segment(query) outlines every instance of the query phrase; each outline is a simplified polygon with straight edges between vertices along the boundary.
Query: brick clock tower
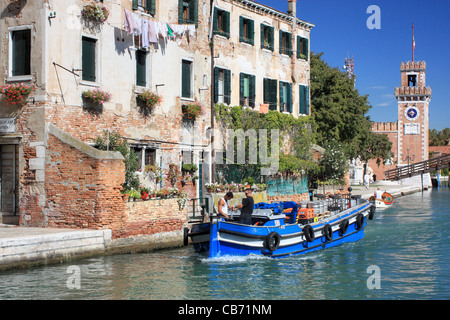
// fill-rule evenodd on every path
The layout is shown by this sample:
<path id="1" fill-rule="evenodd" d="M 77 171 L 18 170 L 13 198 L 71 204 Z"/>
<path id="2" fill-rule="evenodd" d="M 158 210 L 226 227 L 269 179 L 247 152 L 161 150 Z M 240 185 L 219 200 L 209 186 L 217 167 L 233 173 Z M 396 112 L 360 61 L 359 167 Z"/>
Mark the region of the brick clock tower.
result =
<path id="1" fill-rule="evenodd" d="M 426 87 L 426 63 L 422 61 L 410 61 L 406 62 L 402 62 L 400 67 L 401 75 L 401 86 L 395 89 L 395 96 L 398 102 L 398 149 L 397 153 L 398 165 L 402 166 L 421 161 L 428 160 L 429 132 L 429 105 L 431 98 L 431 91 L 430 87 Z"/>

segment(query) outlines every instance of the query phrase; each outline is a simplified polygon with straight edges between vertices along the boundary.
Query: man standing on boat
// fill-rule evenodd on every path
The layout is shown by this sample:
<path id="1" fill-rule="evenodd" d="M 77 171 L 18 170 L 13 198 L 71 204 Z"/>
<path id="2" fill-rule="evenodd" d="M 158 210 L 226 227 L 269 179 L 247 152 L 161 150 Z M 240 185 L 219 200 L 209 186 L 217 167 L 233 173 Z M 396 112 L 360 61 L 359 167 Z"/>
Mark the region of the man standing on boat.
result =
<path id="1" fill-rule="evenodd" d="M 251 220 L 251 216 L 253 212 L 254 204 L 254 200 L 252 196 L 252 189 L 248 186 L 245 191 L 246 198 L 242 199 L 242 204 L 235 206 L 236 209 L 241 209 L 240 219 L 240 223 L 248 225 L 252 224 Z"/>
<path id="2" fill-rule="evenodd" d="M 378 187 L 374 194 L 376 199 L 379 200 L 383 200 L 382 197 L 383 193 L 380 189 L 379 187 Z"/>
<path id="3" fill-rule="evenodd" d="M 219 217 L 222 218 L 229 219 L 228 212 L 229 207 L 231 210 L 231 206 L 228 206 L 228 201 L 232 199 L 234 197 L 232 192 L 227 192 L 224 197 L 220 199 L 218 203 L 218 207 Z"/>

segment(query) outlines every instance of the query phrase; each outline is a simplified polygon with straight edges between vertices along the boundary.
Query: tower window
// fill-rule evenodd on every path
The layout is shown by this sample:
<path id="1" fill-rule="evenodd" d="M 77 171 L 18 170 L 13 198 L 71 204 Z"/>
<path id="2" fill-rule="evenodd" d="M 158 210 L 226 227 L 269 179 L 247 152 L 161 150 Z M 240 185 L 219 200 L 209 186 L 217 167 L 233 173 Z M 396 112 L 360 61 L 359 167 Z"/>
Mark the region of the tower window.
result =
<path id="1" fill-rule="evenodd" d="M 417 81 L 417 75 L 408 75 L 408 86 L 411 87 L 416 87 Z"/>

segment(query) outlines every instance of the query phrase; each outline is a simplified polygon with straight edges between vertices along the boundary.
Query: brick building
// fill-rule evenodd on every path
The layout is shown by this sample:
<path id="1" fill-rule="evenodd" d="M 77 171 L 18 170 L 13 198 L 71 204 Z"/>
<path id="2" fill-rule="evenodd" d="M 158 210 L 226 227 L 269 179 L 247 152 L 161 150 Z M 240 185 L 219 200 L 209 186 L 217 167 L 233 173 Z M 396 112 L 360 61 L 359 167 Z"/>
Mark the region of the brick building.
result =
<path id="1" fill-rule="evenodd" d="M 2 85 L 25 84 L 35 88 L 25 101 L 15 105 L 8 104 L 4 95 L 0 102 L 1 206 L 0 223 L 17 223 L 23 226 L 95 228 L 113 228 L 113 238 L 139 234 L 136 220 L 132 231 L 123 223 L 128 214 L 127 205 L 121 202 L 120 191 L 124 178 L 123 158 L 118 153 L 100 152 L 92 147 L 96 138 L 106 130 L 118 132 L 139 155 L 141 180 L 146 164 L 156 164 L 166 171 L 172 162 L 181 167 L 181 163 L 191 161 L 198 165 L 199 183 L 183 186 L 192 198 L 201 196 L 204 184 L 211 181 L 212 171 L 211 145 L 207 133 L 215 124 L 210 107 L 216 103 L 247 106 L 258 111 L 266 107 L 300 116 L 309 114 L 309 47 L 312 24 L 296 19 L 296 1 L 287 1 L 289 12 L 285 14 L 252 1 L 234 0 L 203 1 L 199 0 L 130 0 L 108 1 L 64 0 L 12 1 L 2 0 L 0 26 L 0 81 Z M 164 99 L 150 111 L 142 108 L 136 96 L 146 90 L 155 92 Z M 94 106 L 82 96 L 84 91 L 100 89 L 111 94 L 111 100 Z M 106 21 L 92 21 L 83 11 L 89 3 L 105 7 L 108 13 Z M 205 113 L 194 122 L 183 119 L 183 106 L 199 102 Z M 152 32 L 142 33 L 144 23 L 157 26 L 156 39 L 146 39 Z M 184 219 L 177 216 L 171 223 L 174 229 L 180 229 Z M 150 228 L 142 221 L 143 234 L 154 232 L 159 228 Z M 130 16 L 140 29 L 130 28 Z"/>
<path id="2" fill-rule="evenodd" d="M 398 123 L 374 123 L 372 127 L 372 131 L 382 134 L 386 134 L 393 144 L 391 152 L 392 156 L 391 160 L 385 165 L 378 166 L 373 159 L 368 163 L 372 169 L 378 180 L 384 179 L 384 171 L 416 162 L 428 160 L 429 156 L 429 105 L 431 98 L 431 88 L 426 86 L 426 63 L 423 61 L 409 61 L 407 62 L 402 62 L 400 67 L 401 79 L 401 86 L 395 89 L 395 96 L 398 102 Z M 426 178 L 430 178 L 428 174 Z"/>

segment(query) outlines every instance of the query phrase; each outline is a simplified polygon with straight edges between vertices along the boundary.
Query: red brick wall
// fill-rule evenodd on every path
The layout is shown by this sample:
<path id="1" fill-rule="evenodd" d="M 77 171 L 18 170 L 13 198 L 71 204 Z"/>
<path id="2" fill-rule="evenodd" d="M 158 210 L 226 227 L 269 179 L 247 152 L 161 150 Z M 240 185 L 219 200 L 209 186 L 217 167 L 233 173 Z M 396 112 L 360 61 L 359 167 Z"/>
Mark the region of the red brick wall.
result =
<path id="1" fill-rule="evenodd" d="M 376 175 L 376 180 L 383 180 L 385 177 L 384 172 L 391 169 L 396 168 L 397 164 L 398 154 L 398 122 L 387 122 L 385 123 L 373 123 L 372 127 L 372 131 L 379 134 L 385 134 L 389 139 L 392 143 L 391 154 L 393 155 L 392 164 L 386 165 L 382 163 L 378 166 L 375 159 L 370 160 L 368 163 L 369 167 L 373 169 L 373 174 Z"/>
<path id="2" fill-rule="evenodd" d="M 46 195 L 47 201 L 46 210 L 49 227 L 80 228 L 88 228 L 93 229 L 110 228 L 121 223 L 121 216 L 124 211 L 124 205 L 120 192 L 124 177 L 125 168 L 123 160 L 101 160 L 93 158 L 69 145 L 62 142 L 49 133 L 47 151 L 46 180 Z"/>

